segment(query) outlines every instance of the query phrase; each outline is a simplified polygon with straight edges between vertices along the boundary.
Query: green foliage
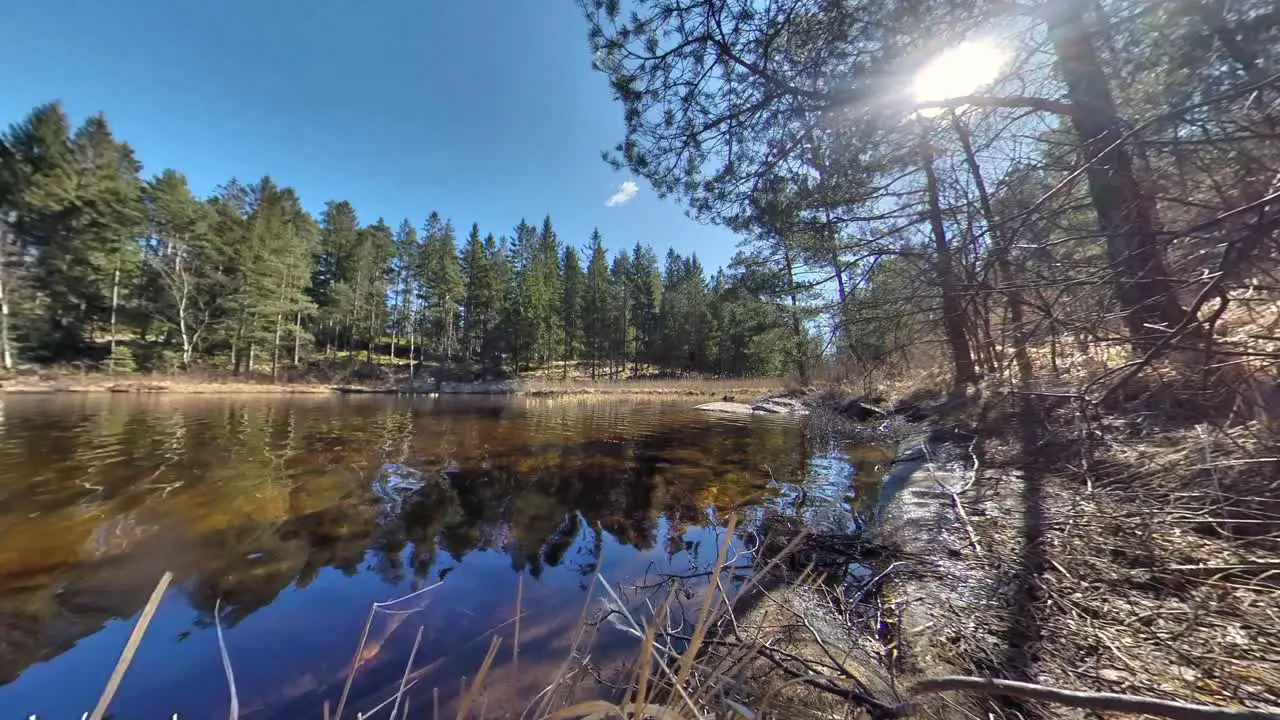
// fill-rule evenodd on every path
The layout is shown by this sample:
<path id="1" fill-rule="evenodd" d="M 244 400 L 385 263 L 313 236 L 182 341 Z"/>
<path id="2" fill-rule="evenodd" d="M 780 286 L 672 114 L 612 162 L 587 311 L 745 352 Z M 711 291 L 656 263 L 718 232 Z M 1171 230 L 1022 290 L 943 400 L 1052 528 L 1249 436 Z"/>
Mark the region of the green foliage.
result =
<path id="1" fill-rule="evenodd" d="M 182 357 L 179 352 L 171 348 L 162 346 L 146 345 L 141 348 L 137 356 L 137 371 L 160 374 L 170 374 L 179 370 L 182 365 Z"/>
<path id="2" fill-rule="evenodd" d="M 583 326 L 586 338 L 587 357 L 590 361 L 593 378 L 597 373 L 600 363 L 606 355 L 610 322 L 614 300 L 608 272 L 607 256 L 600 233 L 596 229 L 591 236 L 588 251 L 590 256 L 585 275 L 582 306 Z"/>
<path id="3" fill-rule="evenodd" d="M 640 244 L 611 258 L 597 231 L 583 250 L 561 242 L 549 216 L 538 227 L 521 220 L 510 238 L 498 238 L 473 224 L 459 249 L 452 221 L 433 211 L 419 229 L 407 218 L 394 230 L 381 219 L 364 225 L 350 202 L 332 199 L 314 219 L 294 190 L 267 176 L 249 184 L 232 178 L 205 200 L 196 196 L 182 173 L 168 168 L 144 181 L 129 145 L 116 140 L 102 115 L 90 117 L 75 131 L 58 103 L 38 107 L 6 133 L 0 146 L 0 201 L 5 299 L 11 307 L 9 345 L 35 361 L 100 357 L 115 333 L 114 370 L 167 373 L 195 365 L 274 374 L 314 353 L 380 356 L 413 365 L 455 359 L 476 362 L 490 370 L 563 362 L 566 375 L 575 363 L 586 363 L 594 374 L 658 367 L 661 371 L 723 373 L 782 370 L 771 355 L 739 337 L 733 362 L 723 361 L 718 344 L 727 332 L 718 324 L 736 322 L 753 303 L 742 288 L 713 288 L 696 258 L 671 253 L 664 272 L 653 249 Z"/>
<path id="4" fill-rule="evenodd" d="M 129 373 L 134 372 L 139 368 L 133 350 L 125 344 L 118 344 L 102 363 L 102 369 L 114 373 Z"/>
<path id="5" fill-rule="evenodd" d="M 565 246 L 562 258 L 562 285 L 560 311 L 560 318 L 564 336 L 564 350 L 562 360 L 574 360 L 578 358 L 583 348 L 583 296 L 586 276 L 574 247 Z"/>
<path id="6" fill-rule="evenodd" d="M 420 291 L 426 310 L 426 326 L 429 336 L 436 339 L 438 352 L 443 356 L 452 356 L 456 341 L 460 315 L 460 307 L 464 300 L 465 287 L 456 246 L 455 232 L 451 221 L 442 221 L 439 215 L 433 211 L 424 227 L 424 240 L 420 262 Z"/>

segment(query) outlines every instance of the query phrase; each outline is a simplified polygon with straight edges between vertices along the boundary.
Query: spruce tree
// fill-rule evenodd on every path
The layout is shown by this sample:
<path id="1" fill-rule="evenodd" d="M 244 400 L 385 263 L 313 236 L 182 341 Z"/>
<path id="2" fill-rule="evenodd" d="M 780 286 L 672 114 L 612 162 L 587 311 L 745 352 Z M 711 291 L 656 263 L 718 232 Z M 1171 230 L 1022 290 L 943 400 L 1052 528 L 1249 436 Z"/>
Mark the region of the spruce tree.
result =
<path id="1" fill-rule="evenodd" d="M 633 355 L 635 331 L 631 321 L 633 311 L 630 255 L 624 251 L 615 256 L 610 267 L 610 282 L 613 289 L 613 306 L 610 315 L 609 340 L 610 350 L 609 355 L 611 374 L 625 371 L 629 356 Z"/>
<path id="2" fill-rule="evenodd" d="M 562 356 L 564 363 L 562 375 L 567 378 L 570 364 L 577 359 L 583 344 L 583 294 L 586 278 L 575 248 L 568 244 L 564 249 L 562 263 L 562 284 L 560 317 L 564 341 L 564 350 Z"/>
<path id="3" fill-rule="evenodd" d="M 493 315 L 492 298 L 487 291 L 492 284 L 492 270 L 484 241 L 481 237 L 478 224 L 473 224 L 461 256 L 461 270 L 464 280 L 464 292 L 462 306 L 463 325 L 465 340 L 464 352 L 467 357 L 484 359 L 481 354 Z"/>
<path id="4" fill-rule="evenodd" d="M 359 239 L 359 222 L 354 208 L 348 201 L 328 201 L 321 216 L 318 250 L 310 291 L 313 300 L 318 308 L 316 319 L 317 327 L 314 333 L 318 341 L 323 337 L 326 356 L 335 349 L 345 349 L 350 344 L 354 298 L 352 284 L 355 277 L 355 257 Z"/>
<path id="5" fill-rule="evenodd" d="M 536 361 L 544 365 L 550 363 L 563 349 L 562 337 L 563 327 L 560 310 L 562 290 L 561 286 L 560 249 L 558 238 L 553 228 L 549 214 L 544 220 L 538 237 L 533 270 L 537 275 L 537 296 L 534 301 L 535 317 L 534 325 L 536 334 L 535 347 Z"/>
<path id="6" fill-rule="evenodd" d="M 465 288 L 456 245 L 455 232 L 451 221 L 442 221 L 438 213 L 433 212 L 426 223 L 421 265 L 422 293 L 426 304 L 428 330 L 443 363 L 451 358 L 457 343 L 457 331 L 461 305 Z"/>
<path id="7" fill-rule="evenodd" d="M 543 282 L 545 276 L 537 270 L 537 229 L 522 219 L 516 228 L 508 246 L 507 255 L 512 281 L 511 285 L 514 295 L 508 307 L 507 318 L 508 329 L 511 333 L 510 348 L 513 370 L 519 373 L 522 363 L 535 363 L 536 335 L 539 328 L 540 312 L 549 302 Z"/>
<path id="8" fill-rule="evenodd" d="M 611 288 L 607 255 L 598 229 L 592 233 L 587 250 L 589 257 L 582 297 L 582 314 L 586 348 L 591 367 L 592 379 L 597 377 L 600 364 L 607 351 L 610 325 L 610 316 L 612 312 Z"/>
<path id="9" fill-rule="evenodd" d="M 502 365 L 502 354 L 509 351 L 509 326 L 506 320 L 509 316 L 509 308 L 514 304 L 510 289 L 513 282 L 505 238 L 500 242 L 490 233 L 485 237 L 484 252 L 489 272 L 480 288 L 481 305 L 488 309 L 483 323 L 485 328 L 481 351 L 481 358 L 486 369 Z"/>

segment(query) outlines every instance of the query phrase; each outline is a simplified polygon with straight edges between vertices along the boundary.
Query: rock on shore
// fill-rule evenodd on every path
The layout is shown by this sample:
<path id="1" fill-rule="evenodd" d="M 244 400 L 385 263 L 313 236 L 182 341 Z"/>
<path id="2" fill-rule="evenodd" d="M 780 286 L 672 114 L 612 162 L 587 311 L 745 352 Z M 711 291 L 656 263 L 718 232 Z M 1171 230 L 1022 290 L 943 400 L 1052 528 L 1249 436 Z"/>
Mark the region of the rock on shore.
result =
<path id="1" fill-rule="evenodd" d="M 808 413 L 808 408 L 798 401 L 790 398 L 780 397 L 763 399 L 757 404 L 744 403 L 725 400 L 701 404 L 694 408 L 698 410 L 739 414 L 783 414 L 800 415 Z"/>

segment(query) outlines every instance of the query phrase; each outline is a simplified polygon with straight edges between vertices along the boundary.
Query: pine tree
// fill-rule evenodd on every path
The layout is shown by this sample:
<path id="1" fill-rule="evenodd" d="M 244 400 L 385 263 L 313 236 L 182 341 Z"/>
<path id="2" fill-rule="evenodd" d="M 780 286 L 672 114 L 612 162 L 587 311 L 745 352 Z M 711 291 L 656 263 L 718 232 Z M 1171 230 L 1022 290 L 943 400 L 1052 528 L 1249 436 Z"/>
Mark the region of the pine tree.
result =
<path id="1" fill-rule="evenodd" d="M 34 295 L 39 297 L 43 318 L 29 315 L 25 338 L 44 357 L 82 352 L 94 329 L 107 325 L 114 350 L 115 325 L 123 287 L 136 273 L 140 258 L 138 240 L 145 227 L 138 163 L 128 145 L 115 140 L 104 117 L 93 115 L 69 138 L 69 122 L 57 103 L 37 107 L 25 121 L 11 128 L 4 141 L 3 201 L 7 232 L 3 258 L 6 268 L 15 261 Z"/>
<path id="2" fill-rule="evenodd" d="M 217 291 L 222 270 L 211 255 L 210 232 L 213 219 L 210 206 L 198 200 L 192 193 L 183 174 L 170 169 L 150 180 L 145 189 L 150 231 L 147 253 L 149 273 L 154 280 L 155 295 L 148 304 L 151 314 L 176 332 L 181 346 L 181 365 L 188 368 L 206 331 L 215 320 L 218 307 Z"/>
<path id="3" fill-rule="evenodd" d="M 563 329 L 564 347 L 562 358 L 564 362 L 563 376 L 567 378 L 570 363 L 577 359 L 583 345 L 583 294 L 586 278 L 575 248 L 568 244 L 564 249 L 562 264 L 561 325 Z"/>
<path id="4" fill-rule="evenodd" d="M 607 351 L 610 325 L 610 316 L 612 312 L 611 289 L 607 255 L 598 229 L 592 233 L 587 250 L 589 258 L 583 290 L 582 313 L 586 347 L 591 367 L 592 378 L 596 379 L 601 361 Z"/>
<path id="5" fill-rule="evenodd" d="M 550 216 L 546 216 L 538 236 L 532 271 L 537 277 L 533 286 L 534 294 L 531 298 L 532 319 L 531 326 L 535 334 L 535 361 L 544 365 L 550 363 L 563 349 L 561 338 L 563 330 L 560 308 L 562 291 L 561 284 L 560 247 Z"/>
<path id="6" fill-rule="evenodd" d="M 493 272 L 486 249 L 485 241 L 481 238 L 479 226 L 473 223 L 461 259 L 461 269 L 464 280 L 464 293 L 462 305 L 462 312 L 465 341 L 464 353 L 468 357 L 484 359 L 482 352 L 494 316 L 493 297 L 486 291 L 494 284 L 490 276 Z"/>
<path id="7" fill-rule="evenodd" d="M 505 240 L 497 241 L 492 233 L 485 238 L 484 251 L 489 272 L 480 288 L 481 304 L 488 308 L 488 313 L 485 322 L 485 331 L 481 349 L 481 357 L 486 367 L 501 365 L 502 354 L 506 348 L 507 337 L 505 320 L 509 315 L 509 307 L 513 304 L 508 290 L 513 282 Z"/>
<path id="8" fill-rule="evenodd" d="M 507 323 L 510 334 L 510 350 L 512 367 L 518 374 L 522 363 L 534 363 L 536 335 L 539 324 L 539 310 L 546 305 L 546 294 L 542 284 L 543 277 L 536 268 L 538 230 L 522 219 L 515 229 L 507 250 L 508 262 L 514 295 L 508 306 Z"/>
<path id="9" fill-rule="evenodd" d="M 310 313 L 311 301 L 306 292 L 312 274 L 316 232 L 314 222 L 305 211 L 292 188 L 281 188 L 269 176 L 247 189 L 247 212 L 236 232 L 243 239 L 227 248 L 235 272 L 230 280 L 230 298 L 233 316 L 233 372 L 238 373 L 244 366 L 251 372 L 257 368 L 259 349 L 270 348 L 270 366 L 273 377 L 278 374 L 285 322 L 297 327 L 301 315 Z M 293 346 L 297 347 L 301 339 L 295 336 Z"/>
<path id="10" fill-rule="evenodd" d="M 652 248 L 637 243 L 632 250 L 629 281 L 632 312 L 632 324 L 634 328 L 636 349 L 633 358 L 633 372 L 637 371 L 640 362 L 651 363 L 656 362 L 660 336 L 659 312 L 662 294 L 662 279 L 657 256 Z"/>
<path id="11" fill-rule="evenodd" d="M 456 344 L 460 310 L 465 288 L 456 245 L 455 232 L 451 221 L 442 221 L 438 213 L 432 212 L 424 228 L 424 239 L 421 264 L 421 279 L 422 293 L 427 311 L 427 323 L 429 334 L 433 339 L 442 362 L 449 362 Z"/>
<path id="12" fill-rule="evenodd" d="M 104 117 L 100 114 L 89 117 L 73 138 L 72 151 L 78 165 L 77 216 L 71 248 L 64 247 L 64 271 L 69 271 L 66 280 L 75 288 L 85 321 L 91 324 L 107 323 L 109 340 L 108 369 L 113 370 L 116 353 L 117 325 L 122 289 L 136 281 L 141 259 L 139 240 L 145 229 L 145 209 L 142 201 L 141 166 L 128 145 L 115 140 Z"/>
<path id="13" fill-rule="evenodd" d="M 664 367 L 687 371 L 703 370 L 708 334 L 708 304 L 706 281 L 703 269 L 695 254 L 685 258 L 673 249 L 668 251 L 663 281 L 661 316 L 662 324 L 660 358 Z"/>
<path id="14" fill-rule="evenodd" d="M 310 291 L 312 298 L 318 308 L 316 338 L 324 340 L 326 346 L 325 355 L 330 354 L 335 348 L 346 349 L 350 342 L 354 299 L 352 284 L 355 274 L 355 257 L 359 239 L 359 224 L 354 207 L 348 201 L 328 201 L 321 216 L 318 251 Z"/>
<path id="15" fill-rule="evenodd" d="M 58 102 L 37 106 L 22 122 L 10 127 L 0 144 L 0 341 L 4 367 L 13 366 L 13 344 L 18 340 L 30 345 L 43 342 L 46 334 L 35 312 L 37 296 L 44 292 L 32 276 L 34 269 L 32 260 L 69 228 L 77 180 L 69 138 L 69 121 Z"/>
<path id="16" fill-rule="evenodd" d="M 374 345 L 381 339 L 386 327 L 388 285 L 392 276 L 392 261 L 396 252 L 394 232 L 380 217 L 376 222 L 359 231 L 357 251 L 355 258 L 355 273 L 354 296 L 356 300 L 352 318 L 353 326 L 359 327 L 365 341 L 366 362 L 372 362 Z"/>
<path id="17" fill-rule="evenodd" d="M 395 247 L 392 263 L 392 274 L 389 296 L 390 303 L 389 328 L 391 335 L 390 355 L 394 361 L 397 354 L 397 344 L 404 335 L 415 338 L 417 311 L 416 301 L 417 291 L 415 265 L 420 255 L 416 229 L 410 220 L 405 218 L 396 231 L 394 239 Z"/>
<path id="18" fill-rule="evenodd" d="M 610 346 L 609 359 L 612 374 L 624 371 L 628 361 L 628 356 L 634 354 L 634 343 L 635 333 L 631 320 L 633 311 L 630 254 L 620 251 L 614 258 L 610 268 L 610 283 L 614 289 L 613 298 L 614 303 L 610 314 L 609 341 Z"/>

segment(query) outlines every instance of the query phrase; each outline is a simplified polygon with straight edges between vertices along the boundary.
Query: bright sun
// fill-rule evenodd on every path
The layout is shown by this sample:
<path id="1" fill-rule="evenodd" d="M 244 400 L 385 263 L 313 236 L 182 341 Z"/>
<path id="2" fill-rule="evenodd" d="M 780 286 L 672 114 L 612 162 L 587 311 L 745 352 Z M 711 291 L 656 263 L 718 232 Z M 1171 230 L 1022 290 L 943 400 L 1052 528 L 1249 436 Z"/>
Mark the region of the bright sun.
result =
<path id="1" fill-rule="evenodd" d="M 916 75 L 912 89 L 915 99 L 922 102 L 940 101 L 970 94 L 995 80 L 1006 62 L 1008 54 L 990 41 L 975 40 L 964 42 L 943 52 L 926 64 Z M 936 114 L 936 110 L 932 112 L 925 111 L 921 114 Z"/>

